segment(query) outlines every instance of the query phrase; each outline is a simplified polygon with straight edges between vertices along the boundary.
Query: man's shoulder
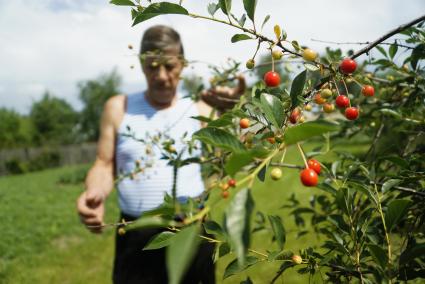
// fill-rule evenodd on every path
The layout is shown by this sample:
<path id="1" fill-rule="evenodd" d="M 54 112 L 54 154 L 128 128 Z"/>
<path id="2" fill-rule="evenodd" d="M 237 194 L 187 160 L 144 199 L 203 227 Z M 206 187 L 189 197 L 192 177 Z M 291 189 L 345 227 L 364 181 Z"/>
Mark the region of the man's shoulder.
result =
<path id="1" fill-rule="evenodd" d="M 127 97 L 127 96 L 123 94 L 119 94 L 111 97 L 105 102 L 105 107 L 104 105 L 105 111 L 112 111 L 114 112 L 119 111 L 123 112 L 124 110 L 125 105 Z"/>
<path id="2" fill-rule="evenodd" d="M 104 109 L 104 116 L 106 120 L 112 122 L 116 129 L 122 121 L 125 111 L 127 96 L 122 94 L 118 94 L 120 95 L 115 95 L 111 97 L 105 102 Z"/>

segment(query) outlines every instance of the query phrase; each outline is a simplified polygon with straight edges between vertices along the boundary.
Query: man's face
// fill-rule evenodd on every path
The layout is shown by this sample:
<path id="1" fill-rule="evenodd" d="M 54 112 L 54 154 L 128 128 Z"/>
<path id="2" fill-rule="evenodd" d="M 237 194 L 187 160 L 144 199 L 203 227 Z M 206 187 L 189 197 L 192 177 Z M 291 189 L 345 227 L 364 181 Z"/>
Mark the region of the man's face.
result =
<path id="1" fill-rule="evenodd" d="M 175 96 L 177 87 L 183 67 L 183 63 L 179 55 L 178 49 L 170 49 L 157 56 L 147 56 L 142 64 L 142 68 L 146 78 L 148 86 L 148 94 L 150 99 L 157 104 L 167 104 L 171 102 Z"/>

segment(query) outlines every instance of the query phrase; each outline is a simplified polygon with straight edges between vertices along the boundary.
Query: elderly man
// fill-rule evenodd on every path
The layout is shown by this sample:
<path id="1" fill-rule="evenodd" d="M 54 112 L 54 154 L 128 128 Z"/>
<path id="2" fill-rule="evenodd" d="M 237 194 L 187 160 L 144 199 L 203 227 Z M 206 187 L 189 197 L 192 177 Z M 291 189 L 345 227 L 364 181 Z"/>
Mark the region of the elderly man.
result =
<path id="1" fill-rule="evenodd" d="M 77 209 L 83 223 L 87 225 L 92 232 L 99 233 L 102 229 L 105 200 L 114 188 L 114 181 L 117 172 L 132 172 L 135 162 L 146 152 L 145 145 L 125 135 L 121 135 L 128 128 L 137 135 L 154 134 L 157 130 L 165 132 L 177 142 L 185 132 L 190 135 L 202 127 L 200 122 L 189 117 L 200 115 L 208 116 L 211 110 L 210 105 L 221 108 L 227 108 L 232 106 L 226 98 L 238 99 L 245 89 L 244 78 L 239 78 L 239 85 L 235 88 L 226 88 L 212 89 L 203 93 L 203 98 L 208 104 L 202 101 L 195 103 L 178 95 L 177 88 L 184 65 L 184 51 L 178 32 L 166 26 L 154 26 L 147 30 L 142 39 L 140 53 L 144 55 L 149 54 L 157 54 L 152 56 L 145 56 L 141 63 L 148 87 L 146 91 L 130 95 L 118 95 L 111 98 L 105 104 L 100 127 L 100 137 L 98 143 L 97 157 L 86 178 L 86 189 L 77 200 Z M 123 235 L 117 235 L 113 277 L 114 283 L 167 283 L 164 250 L 141 251 L 143 247 L 158 230 L 145 229 L 136 231 L 130 231 Z M 154 163 L 145 173 L 136 179 L 124 179 L 117 184 L 121 217 L 128 221 L 138 219 L 144 212 L 160 205 L 166 192 L 170 192 L 172 185 L 172 167 L 157 154 Z M 214 247 L 210 244 L 206 243 L 201 246 L 193 262 L 182 283 L 215 283 L 212 255 Z M 178 175 L 177 194 L 182 197 L 196 197 L 203 191 L 204 187 L 198 163 L 179 169 Z"/>

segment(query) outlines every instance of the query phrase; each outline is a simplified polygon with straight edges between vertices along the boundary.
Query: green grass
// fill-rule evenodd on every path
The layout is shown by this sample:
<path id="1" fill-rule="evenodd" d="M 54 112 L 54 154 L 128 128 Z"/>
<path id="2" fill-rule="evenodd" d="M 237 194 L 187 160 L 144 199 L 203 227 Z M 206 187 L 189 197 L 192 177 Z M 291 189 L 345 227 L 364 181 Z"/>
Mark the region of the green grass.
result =
<path id="1" fill-rule="evenodd" d="M 91 234 L 80 224 L 75 207 L 76 198 L 83 191 L 83 185 L 59 185 L 57 181 L 62 177 L 67 177 L 88 167 L 84 165 L 50 170 L 23 175 L 0 178 L 0 218 L 1 222 L 0 245 L 0 283 L 111 283 L 111 277 L 114 243 L 114 236 L 112 228 L 100 235 Z M 285 249 L 297 252 L 303 248 L 314 247 L 320 242 L 313 232 L 296 239 L 298 229 L 288 211 L 279 208 L 286 203 L 289 197 L 293 192 L 303 205 L 307 205 L 310 197 L 319 189 L 302 187 L 300 183 L 297 170 L 284 169 L 283 179 L 274 182 L 267 177 L 265 183 L 257 182 L 252 191 L 256 204 L 255 210 L 268 214 L 276 214 L 282 217 L 287 233 Z M 222 277 L 225 267 L 234 257 L 226 256 L 217 263 L 217 283 L 239 283 L 249 275 L 255 283 L 268 283 L 273 277 L 279 265 L 265 262 L 248 269 L 240 275 L 233 276 L 223 281 Z M 261 252 L 278 249 L 266 232 L 259 232 L 254 235 L 252 247 Z M 275 283 L 308 283 L 308 276 L 300 276 L 292 267 Z M 118 217 L 116 197 L 114 192 L 107 202 L 106 222 L 115 222 Z M 302 164 L 301 158 L 295 148 L 291 148 L 288 152 L 285 162 Z M 222 212 L 227 200 L 216 207 L 212 213 L 215 219 L 221 221 Z"/>
<path id="2" fill-rule="evenodd" d="M 0 236 L 0 283 L 110 283 L 114 242 L 112 229 L 101 235 L 90 234 L 80 223 L 76 211 L 76 199 L 83 189 L 83 185 L 58 185 L 57 180 L 63 175 L 88 166 L 80 166 L 76 167 L 69 167 L 9 177 L 0 178 L 0 217 L 2 230 Z M 116 221 L 118 212 L 114 195 L 108 200 L 106 221 L 111 222 Z"/>

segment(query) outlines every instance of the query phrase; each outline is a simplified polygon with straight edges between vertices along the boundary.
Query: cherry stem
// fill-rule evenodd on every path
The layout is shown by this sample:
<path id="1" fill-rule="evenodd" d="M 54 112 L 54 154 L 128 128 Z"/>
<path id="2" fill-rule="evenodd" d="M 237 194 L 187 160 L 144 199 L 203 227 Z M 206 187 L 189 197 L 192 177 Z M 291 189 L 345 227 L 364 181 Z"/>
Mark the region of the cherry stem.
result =
<path id="1" fill-rule="evenodd" d="M 308 168 L 308 164 L 305 156 L 304 151 L 303 151 L 301 146 L 300 143 L 297 143 L 298 148 L 302 157 L 306 168 Z"/>
<path id="2" fill-rule="evenodd" d="M 280 161 L 281 164 L 282 162 L 283 164 L 284 160 L 286 153 L 287 148 L 285 147 L 283 151 L 282 157 Z"/>

